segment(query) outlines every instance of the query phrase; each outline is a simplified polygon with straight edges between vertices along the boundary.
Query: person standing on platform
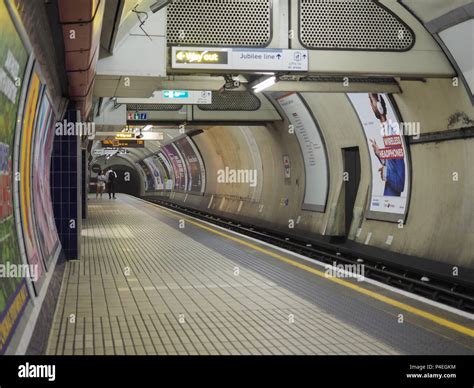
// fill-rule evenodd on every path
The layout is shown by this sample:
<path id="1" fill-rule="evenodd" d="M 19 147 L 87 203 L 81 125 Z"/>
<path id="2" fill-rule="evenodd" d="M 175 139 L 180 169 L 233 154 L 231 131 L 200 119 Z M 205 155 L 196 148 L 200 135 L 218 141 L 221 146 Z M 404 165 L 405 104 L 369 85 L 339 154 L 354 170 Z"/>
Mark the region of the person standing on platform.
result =
<path id="1" fill-rule="evenodd" d="M 98 174 L 97 179 L 97 185 L 96 198 L 98 198 L 99 194 L 101 199 L 105 189 L 107 178 L 102 169 Z"/>
<path id="2" fill-rule="evenodd" d="M 107 183 L 107 190 L 109 195 L 109 199 L 116 199 L 115 192 L 115 180 L 117 179 L 117 175 L 113 169 L 109 168 L 108 172 L 106 173 Z"/>

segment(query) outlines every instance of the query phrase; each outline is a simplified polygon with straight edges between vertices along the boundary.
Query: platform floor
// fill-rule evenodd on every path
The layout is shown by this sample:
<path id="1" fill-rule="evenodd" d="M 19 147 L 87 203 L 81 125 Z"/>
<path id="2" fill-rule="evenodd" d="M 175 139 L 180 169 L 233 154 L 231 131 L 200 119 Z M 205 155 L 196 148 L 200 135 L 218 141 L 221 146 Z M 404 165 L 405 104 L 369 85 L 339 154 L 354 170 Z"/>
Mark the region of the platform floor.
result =
<path id="1" fill-rule="evenodd" d="M 318 354 L 322 355 L 347 354 L 474 354 L 473 337 L 386 303 L 273 257 L 266 252 L 270 251 L 316 269 L 322 268 L 285 253 L 224 231 L 126 195 L 119 195 L 117 200 L 90 198 L 89 217 L 83 224 L 81 260 L 67 262 L 57 308 L 46 353 L 60 355 L 211 354 L 253 354 Z M 473 330 L 473 321 L 366 283 L 347 281 Z M 180 228 L 180 220 L 185 220 L 184 228 Z M 398 322 L 403 313 L 403 323 Z"/>

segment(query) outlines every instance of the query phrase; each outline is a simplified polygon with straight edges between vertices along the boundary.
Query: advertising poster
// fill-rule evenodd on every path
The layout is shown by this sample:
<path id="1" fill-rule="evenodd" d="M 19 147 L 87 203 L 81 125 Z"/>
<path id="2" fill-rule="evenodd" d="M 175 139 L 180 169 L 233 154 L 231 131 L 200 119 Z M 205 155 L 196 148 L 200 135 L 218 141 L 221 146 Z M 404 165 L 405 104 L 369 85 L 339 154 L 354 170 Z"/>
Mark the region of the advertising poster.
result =
<path id="1" fill-rule="evenodd" d="M 179 152 L 176 147 L 172 144 L 168 144 L 162 148 L 162 152 L 163 152 L 170 162 L 173 170 L 174 180 L 174 190 L 182 191 L 186 191 L 187 185 L 187 174 L 184 163 Z"/>
<path id="2" fill-rule="evenodd" d="M 348 96 L 361 122 L 365 135 L 370 156 L 372 181 L 370 203 L 368 217 L 375 219 L 397 222 L 406 215 L 409 189 L 408 164 L 408 157 L 405 142 L 400 130 L 399 120 L 388 96 L 384 94 L 353 93 Z"/>
<path id="3" fill-rule="evenodd" d="M 36 123 L 33 159 L 33 200 L 35 212 L 36 226 L 39 245 L 41 249 L 43 258 L 46 264 L 51 260 L 58 243 L 58 238 L 52 205 L 50 187 L 50 169 L 52 148 L 54 139 L 54 116 L 51 105 L 46 95 L 47 94 L 43 94 L 38 113 Z"/>
<path id="4" fill-rule="evenodd" d="M 12 172 L 13 146 L 21 88 L 19 81 L 23 81 L 26 66 L 28 58 L 28 54 L 22 43 L 3 0 L 0 4 L 0 55 L 0 188 L 0 265 L 5 266 L 22 264 L 16 227 L 13 211 L 13 176 Z M 25 279 L 17 276 L 5 276 L 0 278 L 0 354 L 4 353 L 28 300 L 29 296 Z"/>
<path id="5" fill-rule="evenodd" d="M 146 175 L 140 162 L 137 162 L 136 165 L 137 170 L 138 170 L 141 175 L 143 179 L 144 185 L 144 191 L 146 192 L 148 187 L 148 183 L 147 180 Z"/>
<path id="6" fill-rule="evenodd" d="M 165 190 L 172 190 L 173 188 L 173 173 L 172 168 L 170 163 L 166 157 L 162 152 L 159 152 L 156 156 L 162 168 L 165 178 Z"/>
<path id="7" fill-rule="evenodd" d="M 152 174 L 153 178 L 153 186 L 155 191 L 158 190 L 163 190 L 164 186 L 160 171 L 153 158 L 149 157 L 144 159 L 144 161 L 148 167 L 151 174 Z"/>
<path id="8" fill-rule="evenodd" d="M 156 153 L 150 157 L 152 160 L 155 167 L 158 171 L 162 181 L 162 185 L 160 189 L 161 190 L 166 190 L 166 188 L 169 184 L 168 182 L 170 179 L 168 175 L 169 173 L 165 167 L 163 166 L 162 162 Z"/>
<path id="9" fill-rule="evenodd" d="M 31 158 L 32 154 L 32 142 L 34 131 L 34 126 L 40 91 L 41 86 L 39 77 L 37 73 L 33 72 L 30 81 L 24 111 L 21 136 L 20 155 L 20 180 L 19 184 L 20 190 L 20 206 L 24 241 L 27 257 L 29 264 L 35 266 L 36 276 L 34 280 L 36 283 L 43 273 L 44 269 L 36 238 L 33 214 L 32 191 L 32 171 L 31 169 L 33 162 Z"/>
<path id="10" fill-rule="evenodd" d="M 143 161 L 141 161 L 138 163 L 142 170 L 145 175 L 145 192 L 150 192 L 155 190 L 154 185 L 154 178 L 152 173 L 150 169 L 147 164 Z"/>
<path id="11" fill-rule="evenodd" d="M 188 136 L 179 140 L 174 143 L 178 148 L 183 156 L 187 168 L 188 174 L 188 191 L 201 194 L 204 193 L 205 186 L 205 171 L 204 164 L 202 160 L 199 152 L 192 141 Z"/>
<path id="12" fill-rule="evenodd" d="M 305 169 L 305 194 L 302 209 L 321 212 L 325 211 L 329 185 L 328 166 L 326 151 L 320 132 L 314 119 L 300 96 L 296 92 L 276 99 L 283 110 L 293 128 L 299 142 L 303 158 Z"/>

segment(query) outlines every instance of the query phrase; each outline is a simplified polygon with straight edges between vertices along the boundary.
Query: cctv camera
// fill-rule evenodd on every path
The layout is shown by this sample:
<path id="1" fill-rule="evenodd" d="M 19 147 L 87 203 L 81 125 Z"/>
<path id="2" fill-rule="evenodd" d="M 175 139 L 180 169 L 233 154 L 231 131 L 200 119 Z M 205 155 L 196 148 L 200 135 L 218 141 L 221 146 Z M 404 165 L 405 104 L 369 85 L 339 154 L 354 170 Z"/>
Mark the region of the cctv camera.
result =
<path id="1" fill-rule="evenodd" d="M 154 13 L 158 12 L 159 11 L 165 7 L 173 3 L 173 1 L 171 0 L 161 0 L 156 2 L 150 6 L 150 10 Z"/>

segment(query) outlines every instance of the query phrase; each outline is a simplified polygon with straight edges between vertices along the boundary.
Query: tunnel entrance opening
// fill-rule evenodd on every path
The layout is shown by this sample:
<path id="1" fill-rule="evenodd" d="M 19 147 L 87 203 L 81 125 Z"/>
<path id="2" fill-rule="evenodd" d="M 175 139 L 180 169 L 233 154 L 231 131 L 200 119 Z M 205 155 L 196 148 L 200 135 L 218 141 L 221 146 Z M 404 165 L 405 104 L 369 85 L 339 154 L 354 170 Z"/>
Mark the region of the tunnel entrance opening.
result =
<path id="1" fill-rule="evenodd" d="M 125 165 L 112 165 L 104 168 L 105 173 L 110 167 L 115 171 L 117 175 L 117 179 L 115 181 L 115 189 L 116 193 L 122 193 L 132 195 L 137 197 L 140 196 L 140 180 L 137 172 L 133 169 Z M 91 179 L 90 193 L 95 194 L 96 190 L 97 172 L 97 168 L 100 172 L 100 167 L 94 166 L 94 168 L 91 172 Z M 107 191 L 104 192 L 107 194 Z"/>
<path id="2" fill-rule="evenodd" d="M 135 196 L 140 196 L 140 183 L 138 175 L 136 171 L 129 167 L 122 165 L 115 165 L 111 168 L 117 173 L 117 179 L 115 183 L 117 193 L 121 193 L 128 194 Z"/>
<path id="3" fill-rule="evenodd" d="M 347 179 L 344 179 L 345 185 L 345 237 L 348 237 L 353 219 L 353 212 L 358 190 L 361 176 L 361 171 L 359 149 L 358 147 L 351 147 L 349 148 L 344 148 L 343 152 L 344 172 Z"/>

